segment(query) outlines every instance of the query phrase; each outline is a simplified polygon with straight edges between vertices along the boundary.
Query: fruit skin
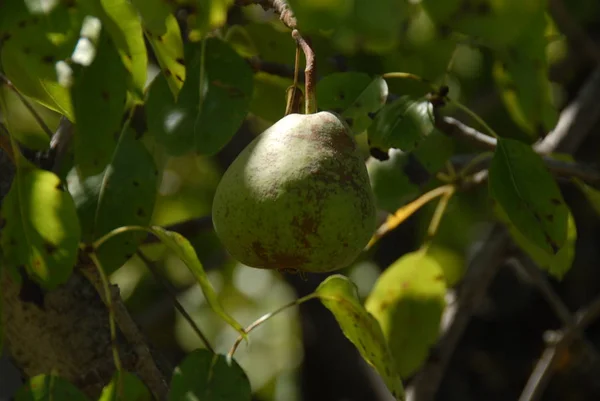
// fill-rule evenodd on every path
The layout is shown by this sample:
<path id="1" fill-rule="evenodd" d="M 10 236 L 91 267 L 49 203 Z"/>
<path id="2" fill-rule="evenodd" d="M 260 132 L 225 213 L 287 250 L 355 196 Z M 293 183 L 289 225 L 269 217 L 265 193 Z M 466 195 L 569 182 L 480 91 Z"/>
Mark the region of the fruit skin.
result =
<path id="1" fill-rule="evenodd" d="M 212 214 L 215 231 L 225 247 L 234 258 L 248 266 L 259 268 L 313 272 L 328 272 L 346 267 L 355 260 L 371 237 L 375 229 L 375 210 L 374 198 L 363 158 L 347 124 L 332 112 L 320 112 L 312 114 L 292 114 L 285 116 L 261 134 L 244 149 L 224 174 L 215 194 Z"/>

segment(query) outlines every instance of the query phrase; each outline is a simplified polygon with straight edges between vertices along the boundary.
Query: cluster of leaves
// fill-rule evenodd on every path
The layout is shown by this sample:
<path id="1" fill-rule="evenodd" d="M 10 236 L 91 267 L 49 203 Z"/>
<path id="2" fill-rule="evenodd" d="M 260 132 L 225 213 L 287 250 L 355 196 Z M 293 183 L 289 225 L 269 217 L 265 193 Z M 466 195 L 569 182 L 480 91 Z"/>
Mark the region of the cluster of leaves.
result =
<path id="1" fill-rule="evenodd" d="M 1 69 L 16 90 L 72 122 L 75 128 L 71 150 L 59 171 L 46 171 L 25 158 L 20 149 L 48 150 L 50 140 L 19 135 L 3 95 L 1 105 L 17 170 L 13 184 L 2 205 L 1 269 L 19 282 L 22 271 L 46 290 L 54 289 L 71 277 L 79 252 L 92 252 L 102 273 L 111 274 L 132 257 L 149 231 L 177 254 L 195 276 L 213 310 L 244 337 L 247 332 L 221 306 L 193 247 L 182 235 L 150 225 L 161 171 L 144 141 L 148 136 L 171 156 L 191 153 L 214 156 L 230 141 L 249 114 L 269 124 L 283 116 L 286 90 L 292 79 L 254 71 L 246 59 L 257 56 L 268 62 L 293 65 L 294 43 L 280 22 L 251 19 L 258 9 L 248 11 L 248 24 L 224 26 L 232 1 L 90 0 L 46 2 L 14 0 L 0 3 Z M 433 196 L 420 195 L 428 189 L 458 182 L 460 175 L 440 183 L 439 173 L 455 153 L 455 142 L 437 128 L 433 103 L 425 96 L 423 82 L 443 81 L 458 45 L 467 42 L 487 48 L 493 56 L 493 74 L 510 116 L 525 134 L 517 138 L 499 137 L 489 168 L 489 191 L 497 217 L 507 225 L 515 241 L 542 267 L 561 278 L 572 264 L 576 234 L 572 218 L 556 182 L 530 144 L 555 126 L 557 118 L 547 77 L 547 37 L 556 31 L 543 1 L 427 0 L 418 3 L 390 0 L 376 2 L 362 1 L 289 1 L 303 33 L 311 34 L 322 76 L 316 87 L 317 106 L 340 113 L 373 154 L 387 160 L 369 159 L 368 168 L 379 208 L 396 216 L 396 225 Z M 318 298 L 333 313 L 346 336 L 381 376 L 396 399 L 405 399 L 401 379 L 412 376 L 424 362 L 431 346 L 437 341 L 447 288 L 452 285 L 437 252 L 426 242 L 421 249 L 401 257 L 382 274 L 364 303 L 357 297 L 353 282 L 341 275 L 330 276 L 312 295 L 300 301 Z M 179 401 L 190 391 L 202 399 L 250 400 L 250 386 L 242 369 L 227 357 L 200 350 L 188 355 L 173 375 L 170 399 Z M 86 399 L 54 373 L 31 378 L 16 400 Z M 133 375 L 119 371 L 100 399 L 144 399 L 146 391 Z M 371 72 L 351 56 L 360 51 L 391 55 L 383 63 L 413 74 L 404 74 Z M 399 97 L 390 95 L 396 77 L 417 78 L 418 86 Z M 352 72 L 337 72 L 332 58 L 341 52 L 356 62 Z M 437 43 L 436 51 L 405 39 L 416 35 Z M 410 60 L 430 58 L 426 69 L 412 70 Z M 150 78 L 149 60 L 154 58 L 160 72 Z M 145 124 L 136 124 L 136 111 L 144 108 Z M 579 183 L 587 195 L 599 197 L 595 189 Z M 176 10 L 186 10 L 184 21 L 175 18 Z M 454 191 L 438 193 L 450 197 Z"/>

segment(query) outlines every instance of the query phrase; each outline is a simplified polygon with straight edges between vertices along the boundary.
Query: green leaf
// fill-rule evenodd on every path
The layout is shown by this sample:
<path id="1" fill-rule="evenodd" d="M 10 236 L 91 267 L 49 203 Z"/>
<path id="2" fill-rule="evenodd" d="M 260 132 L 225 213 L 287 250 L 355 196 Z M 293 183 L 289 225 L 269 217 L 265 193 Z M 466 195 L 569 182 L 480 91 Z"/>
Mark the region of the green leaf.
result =
<path id="1" fill-rule="evenodd" d="M 206 155 L 213 155 L 223 148 L 230 140 L 240 127 L 248 112 L 253 90 L 253 72 L 244 59 L 240 56 L 224 41 L 214 38 L 206 39 L 206 46 L 203 63 L 203 75 L 198 83 L 201 94 L 199 101 L 199 109 L 194 128 L 195 147 L 198 153 Z"/>
<path id="2" fill-rule="evenodd" d="M 71 170 L 67 178 L 68 186 L 75 202 L 83 230 L 83 242 L 90 243 L 118 227 L 129 225 L 148 225 L 151 219 L 157 194 L 157 171 L 152 157 L 140 140 L 135 138 L 135 131 L 128 129 L 121 134 L 120 140 L 109 164 L 100 174 L 83 178 L 76 167 Z M 145 235 L 138 232 L 127 232 L 106 241 L 96 253 L 108 275 L 112 273 L 126 262 L 135 252 Z"/>
<path id="3" fill-rule="evenodd" d="M 431 134 L 435 130 L 433 118 L 433 110 L 430 102 L 422 99 L 413 99 L 407 96 L 404 96 L 385 106 L 377 115 L 368 130 L 369 141 L 370 147 L 376 147 L 380 149 L 398 148 L 404 151 L 410 151 L 418 146 L 421 141 Z"/>
<path id="4" fill-rule="evenodd" d="M 192 11 L 188 21 L 193 30 L 190 34 L 191 40 L 199 40 L 205 37 L 207 33 L 222 26 L 226 23 L 228 9 L 233 4 L 233 0 L 178 0 L 178 6 L 189 6 Z"/>
<path id="5" fill-rule="evenodd" d="M 219 151 L 235 134 L 246 116 L 252 96 L 253 74 L 247 63 L 224 42 L 216 38 L 206 39 L 203 94 L 202 100 L 199 93 L 202 58 L 202 48 L 198 45 L 190 45 L 186 54 L 187 77 L 176 102 L 169 95 L 169 90 L 164 77 L 158 76 L 151 85 L 146 103 L 147 111 L 147 124 L 151 133 L 155 135 L 158 142 L 164 145 L 171 155 L 179 155 L 192 151 L 194 147 L 200 154 L 213 154 Z"/>
<path id="6" fill-rule="evenodd" d="M 326 0 L 312 1 L 290 0 L 290 6 L 294 11 L 298 20 L 298 25 L 303 32 L 314 33 L 330 32 L 333 42 L 338 48 L 347 53 L 355 52 L 360 49 L 365 49 L 370 52 L 383 52 L 392 49 L 398 42 L 401 36 L 403 26 L 406 21 L 409 6 L 407 2 L 394 0 L 379 0 L 375 2 L 368 0 L 355 0 L 350 2 L 342 0 Z"/>
<path id="7" fill-rule="evenodd" d="M 0 57 L 3 72 L 23 94 L 34 99 L 43 105 L 66 116 L 73 121 L 74 117 L 71 105 L 71 100 L 68 87 L 62 84 L 58 74 L 60 62 L 69 58 L 79 37 L 83 16 L 77 8 L 71 9 L 63 2 L 57 2 L 48 11 L 29 9 L 27 2 L 19 1 L 12 1 L 9 8 L 6 2 L 0 13 L 0 42 L 2 42 Z"/>
<path id="8" fill-rule="evenodd" d="M 143 383 L 133 374 L 129 372 L 116 372 L 111 381 L 107 386 L 105 386 L 98 401 L 153 401 L 154 399 Z"/>
<path id="9" fill-rule="evenodd" d="M 558 280 L 561 280 L 570 269 L 575 255 L 575 245 L 577 238 L 577 231 L 574 219 L 570 211 L 568 215 L 567 238 L 565 244 L 554 254 L 550 254 L 533 243 L 524 236 L 508 219 L 503 209 L 497 204 L 495 210 L 500 219 L 508 226 L 510 235 L 518 246 L 529 255 L 534 262 L 541 268 L 547 271 Z"/>
<path id="10" fill-rule="evenodd" d="M 578 179 L 573 179 L 573 180 L 577 186 L 581 191 L 587 199 L 590 204 L 597 215 L 600 216 L 600 191 L 588 185 L 582 181 Z"/>
<path id="11" fill-rule="evenodd" d="M 386 269 L 379 277 L 365 303 L 366 309 L 376 318 L 380 325 L 394 357 L 400 375 L 405 378 L 414 373 L 423 363 L 429 354 L 431 348 L 437 341 L 439 336 L 441 319 L 445 306 L 445 297 L 446 287 L 443 270 L 436 260 L 420 250 L 403 256 Z"/>
<path id="12" fill-rule="evenodd" d="M 81 231 L 74 203 L 69 193 L 65 191 L 59 178 L 51 172 L 32 168 L 26 170 L 19 168 L 10 190 L 3 202 L 1 217 L 5 224 L 0 239 L 0 245 L 3 250 L 6 263 L 14 267 L 24 266 L 28 273 L 45 288 L 52 289 L 63 283 L 69 278 L 76 260 Z"/>
<path id="13" fill-rule="evenodd" d="M 285 114 L 286 102 L 286 94 L 287 88 L 293 85 L 293 80 L 288 78 L 281 77 L 261 72 L 254 74 L 254 88 L 252 100 L 249 107 L 249 111 L 258 116 L 268 121 L 275 122 L 282 118 Z"/>
<path id="14" fill-rule="evenodd" d="M 167 80 L 170 89 L 174 97 L 176 98 L 185 80 L 186 74 L 184 59 L 183 43 L 178 22 L 172 13 L 170 8 L 164 1 L 158 0 L 132 0 L 133 4 L 141 15 L 145 34 L 154 51 L 155 55 L 163 73 Z"/>
<path id="15" fill-rule="evenodd" d="M 108 32 L 121 58 L 122 63 L 129 72 L 128 77 L 131 91 L 136 99 L 142 99 L 147 76 L 147 53 L 143 35 L 141 21 L 136 10 L 129 0 L 92 0 L 81 4 L 88 6 L 88 11 L 101 20 L 103 25 Z"/>
<path id="16" fill-rule="evenodd" d="M 357 348 L 362 356 L 381 376 L 395 399 L 400 401 L 405 399 L 404 388 L 397 372 L 395 363 L 380 326 L 373 316 L 361 305 L 357 297 L 355 285 L 347 278 L 341 275 L 332 275 L 323 281 L 316 290 L 315 293 L 321 301 L 334 315 L 344 334 Z"/>
<path id="17" fill-rule="evenodd" d="M 381 109 L 387 100 L 388 92 L 387 83 L 379 76 L 372 78 L 367 74 L 356 72 L 332 73 L 319 81 L 316 87 L 317 104 L 320 110 L 334 111 L 344 117 L 356 135 L 366 130 L 372 124 L 372 115 Z"/>
<path id="18" fill-rule="evenodd" d="M 473 1 L 467 0 L 423 0 L 422 3 L 431 18 L 440 25 L 449 27 L 458 32 L 483 40 L 486 45 L 497 48 L 501 48 L 515 41 L 529 25 L 531 20 L 545 11 L 546 1 L 542 0 L 523 1 L 517 0 L 504 0 L 500 1 L 490 0 Z"/>
<path id="19" fill-rule="evenodd" d="M 41 374 L 28 380 L 28 382 L 18 390 L 15 397 L 15 401 L 86 401 L 89 399 L 73 385 L 66 380 L 56 375 L 51 375 Z"/>
<path id="20" fill-rule="evenodd" d="M 489 169 L 489 185 L 490 195 L 503 208 L 511 223 L 531 242 L 550 255 L 556 254 L 566 244 L 568 233 L 568 216 L 569 212 L 556 182 L 546 168 L 540 156 L 535 153 L 531 147 L 526 144 L 516 140 L 500 138 Z"/>
<path id="21" fill-rule="evenodd" d="M 115 149 L 121 128 L 121 123 L 125 109 L 125 104 L 127 93 L 126 81 L 127 77 L 127 71 L 121 62 L 120 57 L 107 35 L 103 33 L 98 44 L 96 56 L 91 65 L 82 68 L 78 75 L 72 88 L 73 106 L 77 123 L 75 127 L 75 163 L 80 173 L 85 177 L 94 175 L 104 170 L 110 160 Z"/>
<path id="22" fill-rule="evenodd" d="M 181 364 L 175 370 L 172 378 L 168 401 L 200 400 L 205 401 L 250 401 L 252 397 L 250 383 L 245 373 L 235 360 L 229 362 L 225 356 L 212 353 L 203 349 L 198 349 L 187 355 Z"/>
<path id="23" fill-rule="evenodd" d="M 266 23 L 251 23 L 243 27 L 248 37 L 247 43 L 245 47 L 250 51 L 255 52 L 252 56 L 257 56 L 261 60 L 293 66 L 295 61 L 295 45 L 290 46 L 290 37 L 289 30 L 276 29 L 272 24 Z"/>
<path id="24" fill-rule="evenodd" d="M 163 244 L 167 246 L 172 251 L 181 259 L 195 277 L 199 284 L 210 307 L 216 313 L 225 321 L 243 336 L 246 337 L 244 329 L 239 323 L 224 310 L 218 299 L 218 298 L 194 249 L 187 239 L 178 233 L 169 231 L 157 226 L 155 226 L 145 229 L 159 238 Z"/>
<path id="25" fill-rule="evenodd" d="M 406 152 L 396 149 L 391 149 L 387 152 L 389 156 L 388 160 L 381 161 L 372 157 L 367 162 L 367 168 L 377 207 L 391 213 L 413 200 L 419 195 L 426 184 L 430 182 L 437 172 L 443 168 L 446 162 L 454 154 L 454 143 L 452 139 L 435 129 L 431 134 L 424 138 L 417 148 L 410 152 Z"/>

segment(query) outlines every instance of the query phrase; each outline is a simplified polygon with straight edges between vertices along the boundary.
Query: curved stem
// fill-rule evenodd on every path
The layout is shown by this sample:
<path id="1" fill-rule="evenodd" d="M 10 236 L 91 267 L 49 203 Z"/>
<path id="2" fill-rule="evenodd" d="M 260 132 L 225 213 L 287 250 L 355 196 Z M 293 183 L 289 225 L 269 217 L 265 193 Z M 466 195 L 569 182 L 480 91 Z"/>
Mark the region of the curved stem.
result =
<path id="1" fill-rule="evenodd" d="M 451 186 L 442 196 L 439 200 L 429 225 L 427 232 L 427 240 L 421 249 L 427 250 L 433 239 L 439 227 L 441 220 L 450 200 L 450 199 L 455 192 L 457 187 Z"/>
<path id="2" fill-rule="evenodd" d="M 316 92 L 316 64 L 314 52 L 311 46 L 300 34 L 295 28 L 292 32 L 292 36 L 300 46 L 305 56 L 306 61 L 305 72 L 305 114 L 311 114 L 316 113 L 317 109 Z"/>
<path id="3" fill-rule="evenodd" d="M 281 312 L 291 307 L 299 305 L 309 300 L 317 297 L 318 294 L 312 293 L 300 298 L 295 300 L 289 303 L 284 305 L 272 312 L 266 314 L 261 317 L 248 326 L 244 331 L 247 335 L 252 331 L 258 327 L 263 323 Z M 229 361 L 232 359 L 235 352 L 243 339 L 243 337 L 239 336 L 228 353 L 227 357 Z"/>
<path id="4" fill-rule="evenodd" d="M 439 89 L 432 82 L 422 77 L 415 74 L 403 72 L 387 72 L 389 73 L 384 73 L 381 77 L 384 79 L 396 78 L 401 79 L 407 79 L 412 80 L 423 83 L 429 86 L 436 93 Z"/>
<path id="5" fill-rule="evenodd" d="M 466 113 L 478 123 L 487 130 L 489 134 L 497 139 L 499 136 L 485 121 L 485 120 L 478 115 L 473 111 L 458 101 L 446 97 L 445 99 L 449 102 L 455 105 L 459 108 Z"/>
<path id="6" fill-rule="evenodd" d="M 284 115 L 286 115 L 299 112 L 299 103 L 300 95 L 298 87 L 298 78 L 300 66 L 300 52 L 301 50 L 300 45 L 297 41 L 296 46 L 295 56 L 294 75 L 293 85 L 289 87 L 286 94 L 287 98 L 286 110 Z"/>
<path id="7" fill-rule="evenodd" d="M 106 275 L 97 256 L 94 252 L 89 253 L 90 260 L 92 260 L 101 279 L 104 289 L 109 318 L 109 324 L 113 357 L 114 362 L 117 372 L 122 371 L 122 366 L 118 350 L 115 318 L 112 297 L 110 289 L 110 284 Z"/>

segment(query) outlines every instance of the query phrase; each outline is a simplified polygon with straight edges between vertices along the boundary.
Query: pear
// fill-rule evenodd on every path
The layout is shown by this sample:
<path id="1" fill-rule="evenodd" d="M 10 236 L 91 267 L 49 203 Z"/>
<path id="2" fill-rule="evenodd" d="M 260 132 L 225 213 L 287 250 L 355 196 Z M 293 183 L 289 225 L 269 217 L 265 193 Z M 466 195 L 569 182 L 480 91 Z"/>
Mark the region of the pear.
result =
<path id="1" fill-rule="evenodd" d="M 252 141 L 238 156 L 223 175 L 215 194 L 212 213 L 215 231 L 229 253 L 240 262 L 250 267 L 307 272 L 329 272 L 346 267 L 355 260 L 367 244 L 375 229 L 375 202 L 364 161 L 349 127 L 339 116 L 329 111 L 309 114 L 290 114 L 282 118 Z"/>

